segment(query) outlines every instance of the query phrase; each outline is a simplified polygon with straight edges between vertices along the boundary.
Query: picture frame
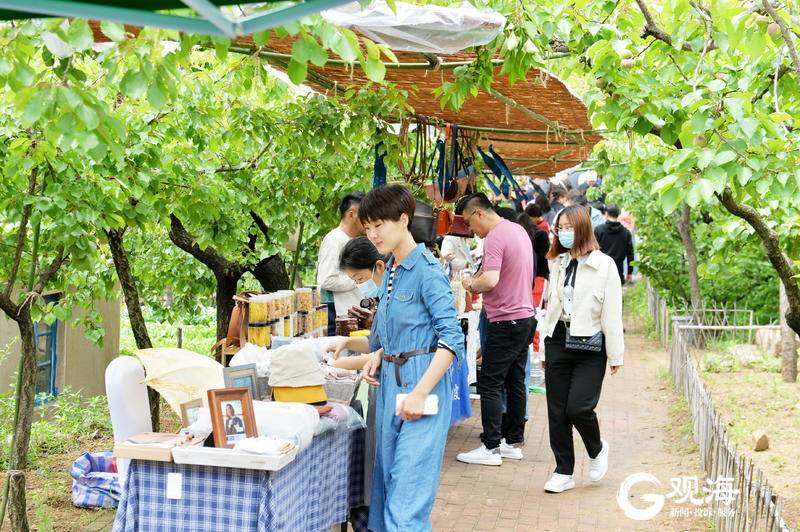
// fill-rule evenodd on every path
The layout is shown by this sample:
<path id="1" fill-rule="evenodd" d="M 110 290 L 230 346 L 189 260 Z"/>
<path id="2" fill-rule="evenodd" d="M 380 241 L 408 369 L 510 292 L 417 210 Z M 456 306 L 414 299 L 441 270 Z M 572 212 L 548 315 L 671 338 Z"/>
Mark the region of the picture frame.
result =
<path id="1" fill-rule="evenodd" d="M 252 398 L 249 387 L 239 388 L 211 389 L 207 391 L 214 439 L 214 446 L 220 448 L 232 448 L 239 440 L 257 436 L 257 429 L 254 415 Z"/>
<path id="2" fill-rule="evenodd" d="M 245 387 L 250 389 L 252 399 L 257 400 L 261 398 L 261 391 L 259 388 L 256 364 L 247 364 L 243 365 L 223 368 L 223 375 L 226 388 L 241 388 Z"/>
<path id="3" fill-rule="evenodd" d="M 181 423 L 182 428 L 186 428 L 193 424 L 196 419 L 200 409 L 204 406 L 201 398 L 197 398 L 197 399 L 180 404 L 181 412 Z"/>

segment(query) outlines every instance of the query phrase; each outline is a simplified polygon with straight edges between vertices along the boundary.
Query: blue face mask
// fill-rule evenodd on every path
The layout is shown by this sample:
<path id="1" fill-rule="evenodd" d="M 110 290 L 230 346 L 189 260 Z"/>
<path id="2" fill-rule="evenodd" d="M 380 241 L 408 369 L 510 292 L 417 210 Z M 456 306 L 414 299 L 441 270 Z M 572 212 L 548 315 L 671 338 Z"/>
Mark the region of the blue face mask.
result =
<path id="1" fill-rule="evenodd" d="M 567 249 L 571 249 L 574 245 L 575 237 L 574 230 L 561 230 L 558 234 L 558 238 L 560 243 L 563 247 Z"/>
<path id="2" fill-rule="evenodd" d="M 369 280 L 363 283 L 357 284 L 364 298 L 372 298 L 378 295 L 379 288 L 373 279 L 369 279 Z"/>

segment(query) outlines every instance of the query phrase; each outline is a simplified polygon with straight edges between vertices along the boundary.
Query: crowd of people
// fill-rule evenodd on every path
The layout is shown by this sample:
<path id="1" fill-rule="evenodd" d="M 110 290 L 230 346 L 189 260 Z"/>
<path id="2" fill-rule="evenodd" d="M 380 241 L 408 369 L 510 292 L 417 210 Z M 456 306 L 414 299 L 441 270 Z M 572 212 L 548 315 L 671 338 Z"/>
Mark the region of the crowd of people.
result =
<path id="1" fill-rule="evenodd" d="M 346 195 L 339 204 L 340 224 L 323 239 L 319 255 L 318 278 L 331 318 L 350 312 L 374 311 L 370 336 L 345 338 L 332 346 L 333 365 L 363 370 L 363 379 L 371 385 L 368 401 L 367 470 L 372 479 L 369 530 L 429 530 L 451 415 L 452 379 L 448 369 L 465 358 L 465 339 L 455 308 L 451 280 L 458 279 L 468 294 L 481 294 L 479 369 L 477 381 L 482 429 L 480 447 L 456 457 L 463 463 L 490 466 L 523 458 L 532 344 L 538 352 L 542 345 L 550 442 L 556 466 L 544 489 L 555 494 L 575 487 L 572 427 L 578 431 L 588 455 L 590 481 L 599 482 L 608 470 L 609 442 L 602 438 L 595 410 L 607 369 L 614 376 L 623 366 L 622 284 L 631 281 L 634 265 L 634 238 L 621 219 L 618 205 L 587 201 L 586 192 L 596 181 L 573 187 L 535 181 L 528 201 L 493 201 L 481 192 L 460 199 L 455 212 L 477 237 L 444 236 L 437 244 L 416 242 L 410 230 L 416 203 L 408 189 L 396 184 Z"/>

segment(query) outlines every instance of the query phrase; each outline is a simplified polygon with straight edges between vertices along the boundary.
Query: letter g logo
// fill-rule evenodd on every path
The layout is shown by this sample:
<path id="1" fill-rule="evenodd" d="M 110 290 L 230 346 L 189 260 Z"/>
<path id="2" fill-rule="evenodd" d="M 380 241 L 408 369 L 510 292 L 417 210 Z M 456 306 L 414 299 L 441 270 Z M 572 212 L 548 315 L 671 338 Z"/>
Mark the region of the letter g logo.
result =
<path id="1" fill-rule="evenodd" d="M 638 483 L 643 482 L 649 483 L 660 487 L 661 483 L 656 477 L 648 473 L 639 472 L 628 476 L 621 484 L 617 494 L 617 501 L 619 506 L 624 512 L 625 516 L 631 519 L 639 521 L 649 520 L 656 516 L 662 509 L 665 503 L 665 497 L 660 494 L 645 494 L 640 497 L 641 500 L 652 504 L 643 509 L 639 509 L 633 506 L 630 500 L 630 492 L 633 486 Z"/>

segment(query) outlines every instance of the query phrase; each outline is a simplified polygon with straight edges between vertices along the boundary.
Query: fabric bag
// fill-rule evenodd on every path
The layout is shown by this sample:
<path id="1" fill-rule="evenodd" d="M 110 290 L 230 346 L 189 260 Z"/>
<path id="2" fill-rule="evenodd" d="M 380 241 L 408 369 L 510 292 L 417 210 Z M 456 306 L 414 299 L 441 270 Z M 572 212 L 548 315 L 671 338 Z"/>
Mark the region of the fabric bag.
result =
<path id="1" fill-rule="evenodd" d="M 70 470 L 70 474 L 73 478 L 72 489 L 72 501 L 75 506 L 83 508 L 117 508 L 121 494 L 121 486 L 111 450 L 97 453 L 86 452 L 74 462 Z"/>

